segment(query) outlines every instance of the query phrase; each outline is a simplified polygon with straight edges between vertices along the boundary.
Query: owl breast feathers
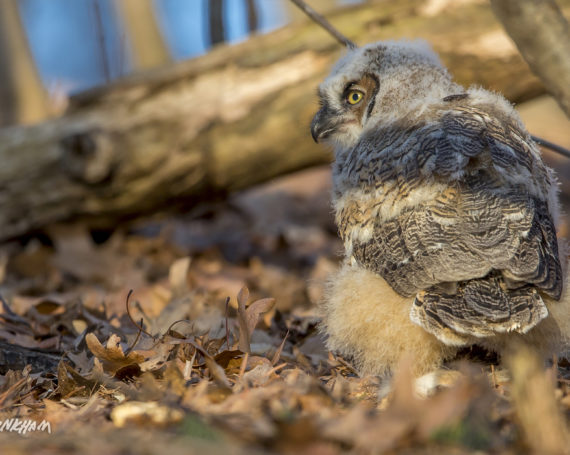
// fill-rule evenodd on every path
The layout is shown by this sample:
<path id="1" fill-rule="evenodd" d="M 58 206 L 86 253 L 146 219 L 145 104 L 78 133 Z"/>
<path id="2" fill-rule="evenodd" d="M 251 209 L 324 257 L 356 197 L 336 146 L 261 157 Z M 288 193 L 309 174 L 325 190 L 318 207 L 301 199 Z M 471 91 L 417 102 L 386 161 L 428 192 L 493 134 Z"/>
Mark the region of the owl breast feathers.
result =
<path id="1" fill-rule="evenodd" d="M 345 246 L 347 263 L 380 275 L 399 296 L 410 297 L 409 315 L 412 321 L 448 345 L 459 345 L 509 332 L 526 333 L 550 314 L 542 298 L 561 299 L 563 278 L 555 227 L 558 215 L 557 183 L 513 108 L 500 96 L 481 89 L 465 89 L 454 83 L 433 52 L 424 44 L 416 42 L 383 42 L 354 50 L 341 60 L 319 89 L 321 108 L 313 120 L 312 133 L 316 141 L 325 140 L 334 144 L 336 161 L 333 166 L 334 204 L 337 225 Z"/>

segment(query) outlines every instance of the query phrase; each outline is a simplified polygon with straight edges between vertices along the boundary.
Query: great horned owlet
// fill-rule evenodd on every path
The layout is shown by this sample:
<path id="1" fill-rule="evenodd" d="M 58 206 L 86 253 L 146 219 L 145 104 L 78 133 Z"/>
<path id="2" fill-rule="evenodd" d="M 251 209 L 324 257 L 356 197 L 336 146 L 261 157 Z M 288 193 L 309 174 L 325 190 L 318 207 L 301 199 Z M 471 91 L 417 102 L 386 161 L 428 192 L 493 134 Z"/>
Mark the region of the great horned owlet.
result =
<path id="1" fill-rule="evenodd" d="M 333 203 L 339 232 L 345 247 L 346 260 L 332 283 L 322 309 L 329 348 L 353 358 L 362 373 L 386 374 L 406 351 L 416 356 L 417 373 L 429 370 L 455 354 L 460 347 L 478 344 L 499 353 L 512 338 L 523 337 L 547 354 L 561 347 L 570 332 L 570 299 L 564 292 L 566 256 L 561 250 L 555 228 L 559 214 L 557 181 L 511 105 L 501 96 L 479 88 L 465 89 L 454 82 L 435 54 L 425 42 L 379 42 L 349 51 L 319 88 L 321 106 L 310 127 L 314 139 L 334 144 Z"/>

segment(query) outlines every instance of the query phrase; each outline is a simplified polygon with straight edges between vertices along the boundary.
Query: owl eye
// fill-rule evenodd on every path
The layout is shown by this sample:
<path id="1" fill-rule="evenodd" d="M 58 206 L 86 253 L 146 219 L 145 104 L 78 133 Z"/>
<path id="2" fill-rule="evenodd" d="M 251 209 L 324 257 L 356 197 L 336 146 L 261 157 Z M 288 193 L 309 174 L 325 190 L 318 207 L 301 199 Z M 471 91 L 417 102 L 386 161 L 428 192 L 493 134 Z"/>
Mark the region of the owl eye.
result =
<path id="1" fill-rule="evenodd" d="M 360 91 L 356 90 L 352 90 L 350 91 L 349 91 L 346 97 L 346 100 L 349 104 L 354 105 L 358 104 L 362 99 L 364 94 Z"/>

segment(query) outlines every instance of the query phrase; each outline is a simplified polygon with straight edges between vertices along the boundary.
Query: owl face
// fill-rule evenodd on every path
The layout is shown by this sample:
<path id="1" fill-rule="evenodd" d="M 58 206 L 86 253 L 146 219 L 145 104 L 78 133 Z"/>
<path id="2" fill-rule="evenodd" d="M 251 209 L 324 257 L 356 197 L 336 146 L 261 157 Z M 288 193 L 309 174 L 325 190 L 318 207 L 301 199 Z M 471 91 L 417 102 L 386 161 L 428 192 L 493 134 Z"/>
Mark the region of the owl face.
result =
<path id="1" fill-rule="evenodd" d="M 380 82 L 377 76 L 372 73 L 364 73 L 353 78 L 341 77 L 324 85 L 319 88 L 319 96 L 321 104 L 321 108 L 314 117 L 311 126 L 312 136 L 316 143 L 323 139 L 340 142 L 347 146 L 358 140 L 366 121 L 373 111 Z"/>
<path id="2" fill-rule="evenodd" d="M 444 97 L 453 91 L 453 85 L 449 76 L 436 55 L 425 41 L 397 41 L 375 43 L 352 50 L 336 64 L 330 75 L 319 87 L 318 93 L 321 107 L 313 119 L 311 126 L 312 137 L 317 142 L 324 141 L 332 143 L 339 149 L 350 149 L 356 144 L 364 131 L 407 115 L 411 112 L 418 111 L 428 98 Z"/>

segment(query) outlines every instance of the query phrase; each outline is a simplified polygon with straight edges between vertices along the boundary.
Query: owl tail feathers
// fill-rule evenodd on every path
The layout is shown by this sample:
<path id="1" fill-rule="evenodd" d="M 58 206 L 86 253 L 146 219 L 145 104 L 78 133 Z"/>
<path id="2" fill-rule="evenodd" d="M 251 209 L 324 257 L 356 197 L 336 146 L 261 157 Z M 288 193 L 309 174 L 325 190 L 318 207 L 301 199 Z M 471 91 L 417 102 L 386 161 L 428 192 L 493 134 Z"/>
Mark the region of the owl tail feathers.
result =
<path id="1" fill-rule="evenodd" d="M 478 340 L 514 332 L 525 334 L 550 314 L 541 296 L 533 286 L 525 286 L 515 289 L 508 289 L 501 275 L 492 273 L 483 278 L 460 282 L 452 291 L 436 286 L 418 293 L 411 308 L 410 317 L 412 321 L 434 335 L 446 345 L 461 346 L 476 343 Z"/>

